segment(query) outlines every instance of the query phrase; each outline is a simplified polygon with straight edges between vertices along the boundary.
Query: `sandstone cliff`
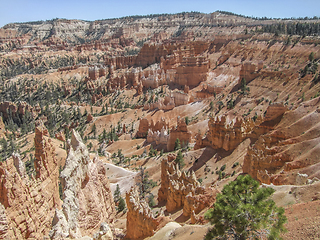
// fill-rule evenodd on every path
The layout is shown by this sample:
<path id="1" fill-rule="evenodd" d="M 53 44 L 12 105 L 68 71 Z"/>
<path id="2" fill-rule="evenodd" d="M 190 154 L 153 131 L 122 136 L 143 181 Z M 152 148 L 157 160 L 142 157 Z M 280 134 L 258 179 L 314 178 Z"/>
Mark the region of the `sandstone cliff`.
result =
<path id="1" fill-rule="evenodd" d="M 55 209 L 61 207 L 61 201 L 59 197 L 59 188 L 58 183 L 59 173 L 59 169 L 61 162 L 56 159 L 55 150 L 50 139 L 46 136 L 47 130 L 42 126 L 36 127 L 35 142 L 35 158 L 36 179 L 29 179 L 25 172 L 24 164 L 21 160 L 19 155 L 15 154 L 10 158 L 0 164 L 0 201 L 3 207 L 1 217 L 2 228 L 8 238 L 13 239 L 26 239 L 30 238 L 37 239 L 41 239 L 49 233 Z"/>
<path id="2" fill-rule="evenodd" d="M 153 235 L 159 223 L 153 215 L 152 211 L 147 203 L 144 199 L 140 199 L 137 191 L 133 186 L 130 191 L 126 195 L 126 202 L 128 210 L 127 215 L 127 231 L 126 238 L 131 239 L 139 239 L 151 236 Z"/>
<path id="3" fill-rule="evenodd" d="M 194 172 L 189 172 L 185 173 L 180 171 L 178 165 L 175 165 L 172 161 L 175 157 L 169 154 L 168 159 L 163 159 L 161 162 L 161 186 L 158 192 L 158 202 L 166 202 L 166 211 L 171 212 L 183 208 L 183 212 L 184 216 L 189 217 L 191 216 L 192 212 L 198 213 L 205 208 L 211 206 L 214 202 L 217 191 L 210 188 L 206 189 L 200 186 L 200 184 L 197 180 Z"/>
<path id="4" fill-rule="evenodd" d="M 147 137 L 150 129 L 152 133 L 160 131 L 158 132 L 161 132 L 163 128 L 164 130 L 169 128 L 169 123 L 163 118 L 162 118 L 158 121 L 155 124 L 152 118 L 150 121 L 146 118 L 144 118 L 140 120 L 138 132 L 137 133 L 137 137 Z"/>
<path id="5" fill-rule="evenodd" d="M 231 119 L 227 116 L 222 115 L 214 118 L 210 118 L 209 123 L 208 121 L 209 130 L 207 134 L 206 138 L 202 139 L 197 135 L 195 149 L 201 148 L 202 147 L 209 146 L 215 149 L 223 149 L 226 151 L 233 150 L 245 139 L 249 137 L 255 137 L 257 133 L 255 132 L 264 119 L 260 115 L 256 121 L 249 119 L 245 120 L 240 117 L 239 118 Z"/>
<path id="6" fill-rule="evenodd" d="M 61 174 L 63 189 L 63 201 L 62 210 L 56 209 L 53 225 L 50 235 L 51 239 L 59 239 L 68 237 L 73 238 L 78 238 L 84 235 L 91 235 L 98 230 L 102 222 L 112 222 L 115 214 L 115 208 L 109 182 L 106 173 L 106 169 L 102 162 L 98 159 L 91 160 L 87 148 L 83 143 L 79 134 L 73 130 L 71 140 L 68 147 L 68 155 L 65 166 Z"/>
<path id="7" fill-rule="evenodd" d="M 267 110 L 266 115 L 267 121 L 261 124 L 261 128 L 268 128 L 269 132 L 259 137 L 253 146 L 249 147 L 248 152 L 244 159 L 243 172 L 249 174 L 254 178 L 263 183 L 279 185 L 289 184 L 298 185 L 305 184 L 312 181 L 320 176 L 318 165 L 319 162 L 318 157 L 319 151 L 318 141 L 319 137 L 318 133 L 319 129 L 318 122 L 320 118 L 319 112 L 317 108 L 318 97 L 302 104 L 294 110 L 288 111 L 286 107 L 278 103 L 270 106 Z"/>
<path id="8" fill-rule="evenodd" d="M 192 132 L 188 131 L 186 123 L 184 118 L 179 118 L 179 116 L 177 120 L 177 124 L 176 128 L 173 127 L 170 131 L 168 140 L 167 145 L 167 151 L 173 151 L 174 149 L 176 140 L 179 139 L 180 141 L 181 147 L 186 147 L 191 141 L 191 133 Z"/>

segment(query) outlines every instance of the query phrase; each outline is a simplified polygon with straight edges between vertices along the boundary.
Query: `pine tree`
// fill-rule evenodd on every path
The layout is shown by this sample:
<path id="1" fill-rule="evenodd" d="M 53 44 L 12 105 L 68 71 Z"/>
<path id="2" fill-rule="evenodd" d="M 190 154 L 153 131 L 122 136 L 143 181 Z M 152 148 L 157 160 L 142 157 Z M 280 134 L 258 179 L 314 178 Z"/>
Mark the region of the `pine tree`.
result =
<path id="1" fill-rule="evenodd" d="M 95 134 L 94 135 L 94 139 L 96 136 L 96 132 L 97 134 L 96 130 L 97 132 L 95 122 L 92 126 L 91 133 Z"/>
<path id="2" fill-rule="evenodd" d="M 311 52 L 308 58 L 309 58 L 309 60 L 311 63 L 314 59 L 314 52 Z"/>
<path id="3" fill-rule="evenodd" d="M 251 239 L 280 239 L 280 232 L 286 231 L 283 225 L 287 220 L 284 214 L 284 209 L 276 206 L 273 200 L 269 198 L 275 191 L 271 188 L 259 188 L 259 182 L 252 179 L 250 175 L 240 176 L 234 181 L 223 187 L 222 193 L 217 195 L 217 199 L 214 207 L 206 212 L 205 216 L 214 226 L 206 235 L 205 239 Z"/>
<path id="4" fill-rule="evenodd" d="M 181 168 L 185 165 L 181 150 L 179 150 L 177 154 L 177 156 L 175 160 L 175 163 L 179 165 L 180 169 Z"/>
<path id="5" fill-rule="evenodd" d="M 179 150 L 181 147 L 180 140 L 177 138 L 175 142 L 175 145 L 174 150 Z"/>
<path id="6" fill-rule="evenodd" d="M 120 196 L 119 200 L 118 209 L 117 208 L 118 212 L 120 212 L 124 210 L 126 205 L 124 199 Z"/>
<path id="7" fill-rule="evenodd" d="M 148 197 L 148 203 L 149 207 L 154 207 L 156 205 L 154 200 L 154 196 L 151 192 Z"/>
<path id="8" fill-rule="evenodd" d="M 146 194 L 149 193 L 150 193 L 151 189 L 157 185 L 152 179 L 150 181 L 149 176 L 149 175 L 147 171 L 144 170 L 146 169 L 140 166 L 139 181 L 137 184 L 139 188 L 139 193 L 142 198 L 145 198 Z"/>
<path id="9" fill-rule="evenodd" d="M 114 192 L 114 201 L 115 203 L 119 201 L 121 196 L 121 192 L 120 189 L 119 184 L 116 185 L 116 190 Z"/>

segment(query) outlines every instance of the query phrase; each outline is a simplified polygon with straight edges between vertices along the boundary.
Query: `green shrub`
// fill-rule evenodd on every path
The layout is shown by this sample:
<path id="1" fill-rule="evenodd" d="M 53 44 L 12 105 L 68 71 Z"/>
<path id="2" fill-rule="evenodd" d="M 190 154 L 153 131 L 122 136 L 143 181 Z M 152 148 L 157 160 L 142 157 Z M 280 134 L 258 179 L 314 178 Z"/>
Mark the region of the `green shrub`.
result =
<path id="1" fill-rule="evenodd" d="M 224 186 L 222 193 L 218 194 L 213 208 L 208 210 L 205 215 L 205 218 L 209 220 L 214 227 L 209 230 L 205 237 L 206 240 L 213 239 L 240 239 L 280 239 L 280 233 L 286 230 L 283 225 L 287 220 L 283 208 L 278 208 L 270 197 L 275 191 L 271 188 L 259 188 L 259 182 L 251 178 L 249 174 L 245 176 L 240 176 L 234 181 Z"/>

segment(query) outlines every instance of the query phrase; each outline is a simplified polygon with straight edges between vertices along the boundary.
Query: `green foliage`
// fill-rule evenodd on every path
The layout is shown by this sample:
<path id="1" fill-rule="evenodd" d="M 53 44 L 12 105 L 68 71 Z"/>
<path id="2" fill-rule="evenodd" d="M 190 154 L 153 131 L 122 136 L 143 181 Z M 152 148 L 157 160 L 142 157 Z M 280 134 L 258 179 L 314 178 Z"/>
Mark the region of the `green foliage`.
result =
<path id="1" fill-rule="evenodd" d="M 124 155 L 122 153 L 122 149 L 118 149 L 117 154 L 118 159 L 119 157 L 119 162 L 116 164 L 120 164 L 123 163 L 124 159 Z"/>
<path id="2" fill-rule="evenodd" d="M 181 149 L 180 139 L 179 141 L 178 137 L 175 142 L 175 145 L 174 150 L 177 150 Z"/>
<path id="3" fill-rule="evenodd" d="M 287 220 L 284 214 L 284 208 L 278 208 L 273 201 L 269 197 L 273 194 L 274 190 L 270 188 L 259 188 L 259 182 L 252 179 L 250 175 L 240 176 L 234 181 L 223 187 L 222 193 L 217 195 L 217 199 L 214 207 L 206 212 L 205 216 L 214 226 L 206 235 L 205 239 L 260 239 L 265 239 L 266 237 L 270 239 L 280 239 L 280 233 L 285 231 L 284 224 Z"/>
<path id="4" fill-rule="evenodd" d="M 95 122 L 92 126 L 91 130 L 91 134 L 92 132 L 94 135 L 95 138 L 96 136 L 97 131 L 96 127 Z"/>
<path id="5" fill-rule="evenodd" d="M 188 115 L 187 117 L 186 115 L 185 120 L 186 125 L 188 125 L 190 122 Z"/>
<path id="6" fill-rule="evenodd" d="M 282 23 L 266 25 L 262 25 L 261 29 L 258 31 L 264 32 L 275 33 L 280 34 L 278 33 L 292 35 L 308 36 L 319 35 L 320 31 L 320 23 L 318 22 L 301 22 L 291 21 L 286 23 L 282 22 Z"/>
<path id="7" fill-rule="evenodd" d="M 154 199 L 154 195 L 151 193 L 150 192 L 148 199 L 148 204 L 150 208 L 151 206 L 151 208 L 155 206 L 156 205 Z"/>
<path id="8" fill-rule="evenodd" d="M 139 191 L 140 196 L 143 198 L 145 198 L 146 194 L 149 194 L 152 188 L 153 188 L 158 185 L 152 179 L 150 181 L 149 176 L 149 175 L 147 171 L 144 170 L 146 169 L 140 166 L 139 170 L 140 170 L 138 177 L 138 179 L 139 179 L 137 183 Z"/>
<path id="9" fill-rule="evenodd" d="M 318 62 L 316 61 L 312 61 L 308 62 L 306 66 L 302 69 L 300 70 L 300 74 L 301 78 L 305 77 L 308 74 L 312 74 L 312 75 L 316 74 L 316 73 L 318 69 Z"/>
<path id="10" fill-rule="evenodd" d="M 235 100 L 233 100 L 233 95 L 231 95 L 231 99 L 227 102 L 227 109 L 233 109 L 235 104 Z"/>
<path id="11" fill-rule="evenodd" d="M 29 178 L 31 178 L 31 177 L 35 172 L 34 163 L 34 159 L 32 154 L 30 154 L 30 159 L 25 162 L 25 166 L 27 174 L 28 174 Z"/>
<path id="12" fill-rule="evenodd" d="M 124 199 L 120 196 L 119 200 L 118 209 L 117 207 L 118 212 L 121 212 L 125 209 L 126 205 Z"/>
<path id="13" fill-rule="evenodd" d="M 219 101 L 217 102 L 219 111 L 224 107 L 224 105 L 222 101 Z"/>
<path id="14" fill-rule="evenodd" d="M 149 156 L 152 157 L 157 155 L 157 150 L 154 149 L 152 145 L 151 144 L 149 152 Z"/>
<path id="15" fill-rule="evenodd" d="M 224 171 L 226 167 L 226 165 L 225 163 L 222 167 L 221 165 L 220 171 Z"/>
<path id="16" fill-rule="evenodd" d="M 175 163 L 178 164 L 180 168 L 184 167 L 185 164 L 184 161 L 181 150 L 179 150 L 177 154 L 177 156 L 175 160 Z"/>
<path id="17" fill-rule="evenodd" d="M 119 202 L 119 201 L 121 197 L 121 193 L 120 188 L 118 183 L 116 186 L 116 190 L 114 192 L 114 201 L 115 203 Z"/>
<path id="18" fill-rule="evenodd" d="M 235 162 L 232 167 L 233 168 L 237 167 L 239 164 L 239 162 Z"/>
<path id="19" fill-rule="evenodd" d="M 245 78 L 242 78 L 240 86 L 240 93 L 244 95 L 248 95 L 248 94 L 250 90 L 249 86 L 248 88 L 247 86 Z"/>
<path id="20" fill-rule="evenodd" d="M 93 146 L 92 142 L 89 142 L 89 144 L 87 146 L 89 150 L 90 151 Z"/>
<path id="21" fill-rule="evenodd" d="M 209 107 L 210 105 L 210 110 L 213 110 L 214 105 L 213 101 L 211 101 Z"/>
<path id="22" fill-rule="evenodd" d="M 314 52 L 311 52 L 308 58 L 311 63 L 314 59 Z"/>

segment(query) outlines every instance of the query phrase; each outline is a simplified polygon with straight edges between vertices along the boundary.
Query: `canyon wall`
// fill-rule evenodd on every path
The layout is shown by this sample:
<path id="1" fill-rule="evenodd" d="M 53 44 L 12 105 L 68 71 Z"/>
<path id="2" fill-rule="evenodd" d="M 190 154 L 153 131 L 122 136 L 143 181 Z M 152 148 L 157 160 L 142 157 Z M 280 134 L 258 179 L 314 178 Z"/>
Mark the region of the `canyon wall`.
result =
<path id="1" fill-rule="evenodd" d="M 58 183 L 59 175 L 59 167 L 63 164 L 55 157 L 55 149 L 51 142 L 51 140 L 48 136 L 48 132 L 44 126 L 41 125 L 36 128 L 35 135 L 35 162 L 36 178 L 29 178 L 25 171 L 24 164 L 21 160 L 19 155 L 14 154 L 13 158 L 9 158 L 4 162 L 0 162 L 0 202 L 2 207 L 2 222 L 6 237 L 12 239 L 26 239 L 30 238 L 37 239 L 41 239 L 49 233 L 56 208 L 60 208 L 62 203 L 59 197 L 59 187 Z"/>
<path id="2" fill-rule="evenodd" d="M 183 212 L 184 216 L 189 217 L 191 216 L 192 212 L 198 213 L 205 208 L 211 206 L 214 202 L 217 191 L 213 189 L 201 187 L 195 176 L 194 172 L 188 172 L 180 171 L 178 165 L 175 165 L 174 160 L 175 156 L 169 155 L 167 159 L 163 159 L 161 162 L 161 185 L 158 192 L 158 203 L 165 202 L 166 204 L 166 211 L 171 212 L 183 208 Z"/>
<path id="3" fill-rule="evenodd" d="M 132 187 L 129 192 L 126 193 L 126 202 L 128 210 L 127 215 L 127 223 L 126 221 L 127 231 L 126 238 L 131 239 L 140 239 L 148 237 L 153 235 L 158 225 L 159 224 L 157 220 L 153 215 L 151 210 L 147 202 L 143 199 L 139 199 L 139 194 L 136 188 Z"/>
<path id="4" fill-rule="evenodd" d="M 169 152 L 174 150 L 176 140 L 179 139 L 181 147 L 186 147 L 191 141 L 191 133 L 192 132 L 188 131 L 186 123 L 184 118 L 179 118 L 178 116 L 177 122 L 177 126 L 172 128 L 170 131 L 168 140 L 167 145 L 167 151 L 169 151 Z"/>
<path id="5" fill-rule="evenodd" d="M 106 168 L 98 158 L 91 160 L 88 151 L 79 134 L 73 129 L 71 138 L 68 142 L 68 155 L 65 166 L 61 174 L 63 190 L 63 204 L 61 210 L 55 209 L 55 216 L 50 234 L 50 239 L 59 239 L 68 237 L 73 238 L 79 238 L 85 235 L 89 236 L 97 231 L 103 222 L 111 223 L 116 213 L 112 194 L 110 188 L 110 184 L 106 172 Z"/>

